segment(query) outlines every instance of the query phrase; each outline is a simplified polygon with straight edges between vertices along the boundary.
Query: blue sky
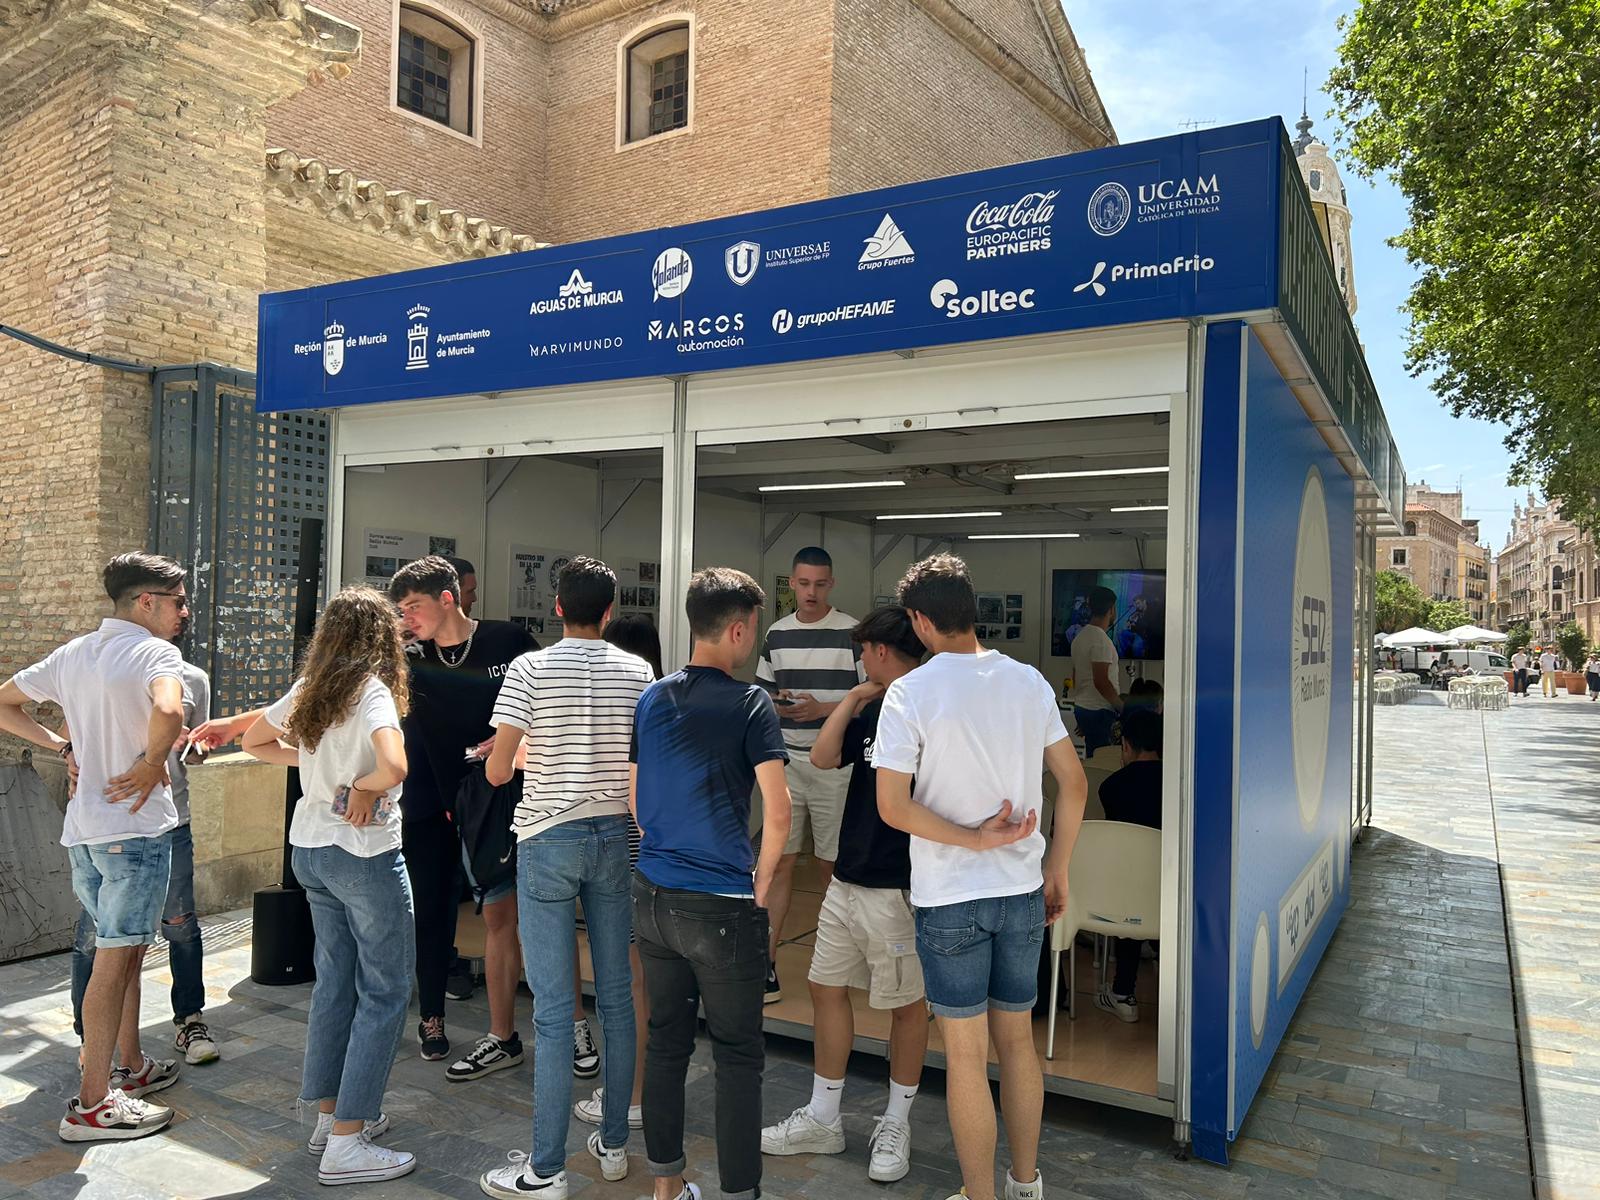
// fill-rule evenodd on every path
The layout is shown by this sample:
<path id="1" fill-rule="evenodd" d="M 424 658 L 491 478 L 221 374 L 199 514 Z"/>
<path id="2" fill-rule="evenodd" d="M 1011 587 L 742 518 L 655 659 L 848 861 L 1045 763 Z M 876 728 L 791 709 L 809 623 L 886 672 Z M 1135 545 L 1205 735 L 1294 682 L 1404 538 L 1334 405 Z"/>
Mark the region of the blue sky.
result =
<path id="1" fill-rule="evenodd" d="M 1064 0 L 1064 6 L 1120 140 L 1128 142 L 1182 131 L 1186 122 L 1225 124 L 1272 115 L 1283 115 L 1291 130 L 1300 113 L 1303 70 L 1308 70 L 1313 133 L 1338 150 L 1329 97 L 1320 89 L 1336 59 L 1339 17 L 1356 6 L 1343 0 L 1294 0 L 1272 3 L 1213 0 L 1205 4 L 1160 0 L 1118 6 Z M 1350 203 L 1358 303 L 1356 321 L 1378 389 L 1410 479 L 1445 489 L 1463 485 L 1467 516 L 1480 518 L 1485 541 L 1497 551 L 1504 543 L 1513 501 L 1523 493 L 1504 482 L 1509 459 L 1500 425 L 1452 417 L 1422 380 L 1409 377 L 1404 365 L 1406 319 L 1399 309 L 1409 292 L 1413 273 L 1402 253 L 1385 242 L 1406 227 L 1406 206 L 1400 192 L 1385 179 L 1370 184 L 1343 170 Z"/>

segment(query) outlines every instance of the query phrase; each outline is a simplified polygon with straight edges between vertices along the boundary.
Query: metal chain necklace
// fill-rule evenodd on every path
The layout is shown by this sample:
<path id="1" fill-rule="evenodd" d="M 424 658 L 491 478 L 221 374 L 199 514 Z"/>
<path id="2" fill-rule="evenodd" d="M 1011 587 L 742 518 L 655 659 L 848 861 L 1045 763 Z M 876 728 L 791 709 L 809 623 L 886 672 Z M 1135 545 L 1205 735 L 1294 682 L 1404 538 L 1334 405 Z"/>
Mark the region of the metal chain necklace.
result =
<path id="1" fill-rule="evenodd" d="M 453 669 L 459 668 L 469 656 L 475 634 L 479 623 L 474 619 L 469 635 L 460 652 L 453 661 L 446 657 L 438 642 L 434 642 L 435 655 L 443 666 Z"/>

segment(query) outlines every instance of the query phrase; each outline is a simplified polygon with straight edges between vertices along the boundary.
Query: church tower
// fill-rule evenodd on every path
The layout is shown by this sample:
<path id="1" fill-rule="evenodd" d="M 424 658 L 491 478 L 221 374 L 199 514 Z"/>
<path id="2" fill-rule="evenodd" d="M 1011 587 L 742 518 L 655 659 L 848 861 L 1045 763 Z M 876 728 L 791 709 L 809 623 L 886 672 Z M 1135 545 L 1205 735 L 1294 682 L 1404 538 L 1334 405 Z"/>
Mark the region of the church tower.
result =
<path id="1" fill-rule="evenodd" d="M 1327 146 L 1311 134 L 1311 122 L 1303 105 L 1301 118 L 1296 125 L 1299 135 L 1293 142 L 1299 167 L 1319 217 L 1319 222 L 1334 268 L 1335 275 L 1349 312 L 1353 316 L 1357 309 L 1350 235 L 1351 217 L 1344 185 Z"/>

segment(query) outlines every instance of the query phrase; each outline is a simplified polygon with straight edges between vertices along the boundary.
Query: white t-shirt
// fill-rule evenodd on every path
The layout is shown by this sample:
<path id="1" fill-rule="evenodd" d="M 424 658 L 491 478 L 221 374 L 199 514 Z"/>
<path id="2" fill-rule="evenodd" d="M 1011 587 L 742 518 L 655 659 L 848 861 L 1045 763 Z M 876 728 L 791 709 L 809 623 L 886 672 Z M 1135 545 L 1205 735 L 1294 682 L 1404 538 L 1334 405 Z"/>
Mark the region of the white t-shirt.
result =
<path id="1" fill-rule="evenodd" d="M 66 810 L 61 842 L 65 846 L 111 842 L 125 838 L 158 836 L 180 823 L 170 787 L 159 783 L 137 813 L 130 812 L 131 800 L 113 804 L 104 797 L 107 781 L 128 771 L 146 752 L 152 708 L 151 689 L 158 678 L 182 679 L 182 659 L 178 648 L 135 623 L 107 617 L 98 630 L 61 646 L 41 662 L 17 672 L 12 681 L 33 701 L 57 703 L 65 714 L 79 770 L 79 782 Z"/>
<path id="2" fill-rule="evenodd" d="M 1529 656 L 1524 652 L 1520 651 L 1512 656 L 1511 662 L 1514 669 L 1519 670 L 1523 670 L 1527 668 L 1529 664 Z"/>
<path id="3" fill-rule="evenodd" d="M 1081 627 L 1073 639 L 1071 650 L 1073 674 L 1073 687 L 1070 694 L 1076 708 L 1092 710 L 1114 710 L 1115 706 L 1103 696 L 1095 686 L 1093 663 L 1109 663 L 1109 675 L 1113 688 L 1117 687 L 1119 675 L 1119 658 L 1112 641 L 1104 630 L 1094 624 Z"/>
<path id="4" fill-rule="evenodd" d="M 551 647 L 519 656 L 510 664 L 501 686 L 490 723 L 525 730 L 528 743 L 522 795 L 512 822 L 519 841 L 573 820 L 628 814 L 629 756 L 635 709 L 644 690 L 653 682 L 653 670 L 645 660 L 601 640 L 565 638 Z"/>
<path id="5" fill-rule="evenodd" d="M 371 737 L 382 728 L 401 729 L 400 720 L 391 690 L 375 677 L 368 677 L 347 718 L 325 730 L 315 750 L 300 747 L 299 767 L 302 796 L 296 805 L 290 828 L 291 845 L 308 848 L 335 845 L 357 857 L 369 857 L 400 848 L 402 835 L 397 788 L 375 806 L 372 824 L 355 828 L 331 809 L 337 789 L 372 772 L 378 763 Z M 263 717 L 278 730 L 284 729 L 301 682 L 297 680 L 290 691 L 267 709 Z"/>
<path id="6" fill-rule="evenodd" d="M 1546 673 L 1556 670 L 1557 666 L 1557 659 L 1553 652 L 1546 651 L 1540 655 L 1540 662 L 1541 672 Z"/>
<path id="7" fill-rule="evenodd" d="M 874 748 L 874 766 L 916 776 L 915 801 L 960 826 L 975 827 L 995 815 L 1004 800 L 1011 801 L 1014 821 L 1042 807 L 1043 750 L 1067 736 L 1050 683 L 1035 669 L 992 649 L 975 655 L 942 653 L 890 685 L 883 701 Z M 1045 837 L 1038 832 L 1002 848 L 977 851 L 911 837 L 911 902 L 918 907 L 934 907 L 974 899 L 1026 894 L 1041 886 Z"/>

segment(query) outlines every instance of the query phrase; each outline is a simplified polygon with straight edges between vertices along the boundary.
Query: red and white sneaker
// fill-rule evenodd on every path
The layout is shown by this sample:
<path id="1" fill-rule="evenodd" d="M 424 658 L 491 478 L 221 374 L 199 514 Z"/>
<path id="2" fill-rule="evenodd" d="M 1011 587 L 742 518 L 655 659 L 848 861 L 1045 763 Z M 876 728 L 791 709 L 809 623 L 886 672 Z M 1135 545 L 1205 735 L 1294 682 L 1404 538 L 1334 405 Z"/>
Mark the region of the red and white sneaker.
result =
<path id="1" fill-rule="evenodd" d="M 152 1102 L 142 1101 L 113 1086 L 99 1104 L 87 1109 L 81 1108 L 76 1097 L 71 1098 L 58 1128 L 60 1139 L 67 1141 L 126 1140 L 140 1138 L 159 1132 L 170 1123 L 174 1115 L 171 1109 Z"/>
<path id="2" fill-rule="evenodd" d="M 179 1069 L 175 1060 L 155 1060 L 145 1055 L 139 1070 L 135 1072 L 126 1067 L 113 1068 L 110 1078 L 110 1088 L 119 1089 L 131 1097 L 138 1097 L 170 1087 L 178 1081 Z"/>

